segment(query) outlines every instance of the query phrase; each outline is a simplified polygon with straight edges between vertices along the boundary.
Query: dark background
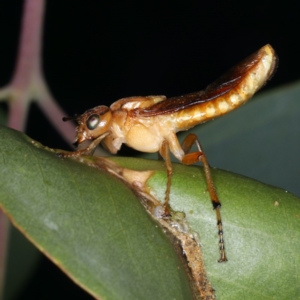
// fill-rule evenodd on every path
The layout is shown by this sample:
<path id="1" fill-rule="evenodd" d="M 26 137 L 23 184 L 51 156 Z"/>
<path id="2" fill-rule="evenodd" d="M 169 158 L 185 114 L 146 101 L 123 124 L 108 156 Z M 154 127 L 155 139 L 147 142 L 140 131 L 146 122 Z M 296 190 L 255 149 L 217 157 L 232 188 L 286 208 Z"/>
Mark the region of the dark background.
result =
<path id="1" fill-rule="evenodd" d="M 269 42 L 274 47 L 279 57 L 279 67 L 277 73 L 265 89 L 276 87 L 299 79 L 300 58 L 299 31 L 300 26 L 298 1 L 280 1 L 264 0 L 247 2 L 243 1 L 123 1 L 84 1 L 75 0 L 71 1 L 47 1 L 44 29 L 43 65 L 46 78 L 52 93 L 69 116 L 101 104 L 110 104 L 120 98 L 129 96 L 163 94 L 171 97 L 202 89 L 239 61 Z M 51 299 L 55 298 L 90 299 L 85 293 L 75 286 L 51 263 L 44 259 L 31 281 L 17 299 Z M 16 56 L 22 10 L 22 1 L 0 1 L 0 37 L 2 42 L 0 60 L 0 86 L 6 85 L 11 78 Z M 28 121 L 27 134 L 46 145 L 53 147 L 68 148 L 35 105 L 32 106 Z M 43 286 L 50 279 L 47 287 Z"/>

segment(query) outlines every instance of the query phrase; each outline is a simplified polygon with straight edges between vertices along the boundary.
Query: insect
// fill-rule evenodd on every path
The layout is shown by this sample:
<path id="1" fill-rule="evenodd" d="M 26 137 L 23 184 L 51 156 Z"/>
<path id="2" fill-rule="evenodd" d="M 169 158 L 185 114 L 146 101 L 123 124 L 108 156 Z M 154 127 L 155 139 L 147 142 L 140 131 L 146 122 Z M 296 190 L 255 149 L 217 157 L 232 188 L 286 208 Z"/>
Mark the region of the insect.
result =
<path id="1" fill-rule="evenodd" d="M 220 257 L 219 262 L 227 261 L 224 244 L 222 222 L 220 210 L 221 204 L 217 195 L 206 156 L 196 135 L 188 134 L 181 146 L 176 136 L 177 132 L 189 129 L 196 125 L 225 114 L 239 107 L 251 98 L 255 92 L 261 88 L 271 76 L 276 68 L 277 60 L 275 52 L 270 45 L 266 45 L 237 65 L 203 91 L 192 93 L 182 96 L 170 98 L 163 96 L 130 97 L 121 99 L 113 103 L 110 107 L 100 106 L 90 109 L 81 115 L 62 119 L 65 121 L 74 120 L 78 123 L 76 139 L 74 145 L 78 145 L 88 140 L 92 141 L 85 149 L 63 153 L 59 156 L 65 157 L 78 156 L 85 154 L 91 154 L 99 143 L 112 153 L 117 153 L 123 143 L 134 149 L 144 152 L 158 152 L 164 158 L 167 172 L 167 182 L 164 206 L 164 217 L 168 217 L 170 213 L 169 202 L 171 185 L 172 167 L 170 156 L 170 151 L 181 163 L 189 165 L 200 161 L 203 165 L 210 198 L 217 217 L 217 224 L 219 239 Z M 198 147 L 196 152 L 189 152 L 194 144 Z"/>

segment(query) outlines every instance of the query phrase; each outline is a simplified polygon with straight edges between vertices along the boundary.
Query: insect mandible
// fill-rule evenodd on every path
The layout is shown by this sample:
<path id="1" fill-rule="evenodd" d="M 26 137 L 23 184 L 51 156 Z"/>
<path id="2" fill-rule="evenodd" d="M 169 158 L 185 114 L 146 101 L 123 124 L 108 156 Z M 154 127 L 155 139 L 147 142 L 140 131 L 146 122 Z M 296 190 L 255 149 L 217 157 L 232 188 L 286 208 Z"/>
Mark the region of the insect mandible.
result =
<path id="1" fill-rule="evenodd" d="M 216 212 L 219 239 L 220 257 L 219 262 L 227 261 L 224 244 L 222 223 L 220 210 L 221 204 L 217 195 L 206 156 L 196 135 L 188 134 L 181 146 L 176 136 L 177 132 L 189 129 L 196 125 L 225 114 L 237 108 L 249 100 L 270 78 L 276 69 L 277 59 L 275 52 L 270 45 L 266 45 L 259 50 L 241 62 L 216 81 L 210 85 L 203 91 L 192 93 L 182 96 L 170 98 L 163 96 L 142 96 L 123 98 L 113 103 L 110 107 L 104 106 L 98 106 L 88 110 L 83 115 L 62 119 L 65 121 L 74 120 L 78 123 L 75 144 L 76 146 L 88 140 L 92 142 L 84 149 L 60 154 L 61 157 L 79 156 L 85 154 L 91 154 L 100 143 L 113 154 L 117 153 L 123 143 L 134 149 L 144 152 L 158 152 L 164 158 L 167 172 L 167 183 L 164 206 L 164 213 L 162 217 L 168 217 L 170 213 L 169 203 L 172 172 L 172 164 L 170 158 L 170 151 L 181 163 L 189 165 L 200 161 L 203 165 L 208 189 L 213 208 Z M 191 148 L 195 144 L 198 151 L 190 153 Z"/>

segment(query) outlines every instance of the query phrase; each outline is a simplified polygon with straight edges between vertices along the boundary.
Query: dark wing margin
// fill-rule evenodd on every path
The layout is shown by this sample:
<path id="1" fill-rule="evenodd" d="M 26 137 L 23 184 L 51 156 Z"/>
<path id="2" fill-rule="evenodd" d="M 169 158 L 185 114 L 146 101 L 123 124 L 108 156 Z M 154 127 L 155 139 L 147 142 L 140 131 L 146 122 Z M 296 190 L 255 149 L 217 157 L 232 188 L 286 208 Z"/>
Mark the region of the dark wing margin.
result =
<path id="1" fill-rule="evenodd" d="M 188 108 L 195 105 L 210 101 L 229 92 L 233 89 L 240 83 L 241 83 L 251 69 L 259 63 L 264 53 L 260 49 L 245 59 L 227 72 L 213 83 L 211 84 L 203 91 L 196 92 L 181 96 L 169 98 L 163 101 L 158 103 L 151 106 L 146 109 L 138 108 L 133 110 L 132 113 L 137 116 L 148 117 L 158 115 L 174 113 L 181 110 Z"/>

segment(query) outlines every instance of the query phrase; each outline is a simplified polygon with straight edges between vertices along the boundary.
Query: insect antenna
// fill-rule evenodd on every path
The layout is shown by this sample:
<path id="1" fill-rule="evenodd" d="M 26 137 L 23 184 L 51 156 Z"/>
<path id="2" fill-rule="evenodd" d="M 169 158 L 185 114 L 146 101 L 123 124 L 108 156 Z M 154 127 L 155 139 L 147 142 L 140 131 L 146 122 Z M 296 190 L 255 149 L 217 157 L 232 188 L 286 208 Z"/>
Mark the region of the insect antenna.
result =
<path id="1" fill-rule="evenodd" d="M 63 117 L 62 119 L 64 122 L 72 120 L 77 120 L 78 116 L 76 113 L 73 117 Z"/>

